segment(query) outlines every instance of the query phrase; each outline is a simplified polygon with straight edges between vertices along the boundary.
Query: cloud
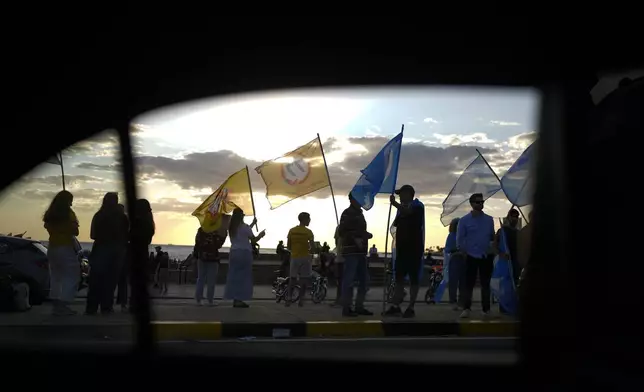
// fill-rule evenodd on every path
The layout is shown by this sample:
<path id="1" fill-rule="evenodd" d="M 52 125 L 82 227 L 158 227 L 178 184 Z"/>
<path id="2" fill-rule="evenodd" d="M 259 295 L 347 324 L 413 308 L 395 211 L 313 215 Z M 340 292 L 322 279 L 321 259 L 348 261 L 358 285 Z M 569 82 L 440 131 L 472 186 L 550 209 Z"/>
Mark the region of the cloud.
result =
<path id="1" fill-rule="evenodd" d="M 89 162 L 82 162 L 75 165 L 76 168 L 89 170 L 96 171 L 121 172 L 121 166 L 119 163 L 105 164 L 97 164 Z"/>
<path id="2" fill-rule="evenodd" d="M 398 179 L 399 184 L 409 183 L 413 185 L 418 193 L 427 195 L 439 193 L 448 193 L 460 173 L 477 155 L 476 147 L 470 146 L 458 146 L 438 147 L 430 146 L 424 143 L 404 143 L 402 148 Z M 367 152 L 359 155 L 355 154 L 347 156 L 344 161 L 330 165 L 329 169 L 336 194 L 347 194 L 356 182 L 361 170 L 368 164 L 389 139 L 382 137 L 378 138 L 351 138 L 350 143 L 359 144 L 366 148 Z M 495 149 L 478 147 L 483 154 L 496 151 Z"/>
<path id="3" fill-rule="evenodd" d="M 437 124 L 440 122 L 430 117 L 426 117 L 428 118 L 424 118 L 423 121 L 424 122 L 426 123 Z"/>
<path id="4" fill-rule="evenodd" d="M 70 186 L 78 186 L 82 184 L 89 183 L 94 184 L 108 182 L 105 179 L 93 176 L 81 175 L 66 175 L 65 178 L 66 185 Z M 46 176 L 44 177 L 25 177 L 22 181 L 23 183 L 33 185 L 51 185 L 60 186 L 62 182 L 61 176 Z"/>
<path id="5" fill-rule="evenodd" d="M 119 136 L 116 130 L 106 130 L 92 137 L 68 147 L 64 152 L 64 157 L 70 155 L 75 156 L 82 155 L 90 157 L 114 157 L 120 155 L 120 143 Z M 141 154 L 143 150 L 143 144 L 142 140 L 143 130 L 135 127 L 131 127 L 130 131 L 133 154 L 137 155 Z"/>
<path id="6" fill-rule="evenodd" d="M 202 202 L 190 202 L 182 201 L 178 199 L 174 198 L 162 198 L 150 204 L 155 213 L 160 212 L 174 212 L 191 214 Z"/>
<path id="7" fill-rule="evenodd" d="M 445 135 L 437 133 L 433 134 L 434 137 L 439 140 L 439 143 L 446 145 L 459 145 L 476 143 L 477 144 L 487 144 L 496 142 L 492 139 L 488 138 L 486 133 L 478 132 L 480 133 L 466 134 L 465 135 L 453 134 Z"/>
<path id="8" fill-rule="evenodd" d="M 520 149 L 522 150 L 526 148 L 531 144 L 537 139 L 537 131 L 531 131 L 513 136 L 508 139 L 508 146 L 512 148 Z"/>
<path id="9" fill-rule="evenodd" d="M 142 179 L 162 179 L 176 184 L 185 190 L 202 190 L 206 188 L 215 189 L 231 174 L 247 165 L 252 170 L 262 162 L 245 159 L 230 151 L 220 151 L 188 154 L 181 159 L 156 156 L 148 156 L 137 158 L 137 170 Z M 398 184 L 409 183 L 415 187 L 419 195 L 444 194 L 448 193 L 460 173 L 477 154 L 476 147 L 456 145 L 441 147 L 430 146 L 425 143 L 405 143 L 402 147 L 402 152 L 398 180 Z M 345 195 L 351 190 L 358 178 L 361 170 L 370 162 L 378 151 L 389 141 L 389 137 L 355 137 L 346 139 L 356 152 L 344 155 L 341 160 L 329 164 L 329 170 L 336 196 Z M 160 202 L 157 208 L 174 210 L 191 211 L 197 206 L 190 203 L 168 199 Z M 264 190 L 264 184 L 258 175 L 251 173 L 253 188 L 257 191 Z M 328 197 L 328 192 L 319 191 L 309 195 L 313 197 Z M 479 147 L 480 151 L 485 154 L 496 153 L 496 149 Z M 333 147 L 334 142 L 328 141 Z"/>
<path id="10" fill-rule="evenodd" d="M 191 153 L 180 159 L 158 156 L 144 156 L 136 159 L 137 172 L 141 180 L 156 179 L 164 179 L 175 183 L 185 189 L 199 189 L 210 188 L 215 189 L 233 173 L 248 165 L 250 171 L 254 171 L 255 167 L 259 166 L 262 162 L 246 159 L 231 151 L 223 150 L 222 151 L 198 153 Z M 251 175 L 253 182 L 253 187 L 263 186 L 260 177 Z"/>
<path id="11" fill-rule="evenodd" d="M 491 120 L 489 123 L 494 126 L 521 126 L 521 123 L 517 122 L 507 121 Z"/>

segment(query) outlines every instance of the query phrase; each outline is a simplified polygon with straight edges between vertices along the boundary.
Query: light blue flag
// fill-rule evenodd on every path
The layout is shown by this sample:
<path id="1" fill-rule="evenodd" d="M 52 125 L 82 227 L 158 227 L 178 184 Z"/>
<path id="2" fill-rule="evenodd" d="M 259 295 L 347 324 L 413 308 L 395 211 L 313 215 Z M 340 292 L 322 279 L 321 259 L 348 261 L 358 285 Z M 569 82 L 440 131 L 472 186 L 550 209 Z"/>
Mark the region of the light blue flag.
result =
<path id="1" fill-rule="evenodd" d="M 453 218 L 460 218 L 472 210 L 469 202 L 470 196 L 475 193 L 481 193 L 485 201 L 501 189 L 498 179 L 494 173 L 487 164 L 482 156 L 478 155 L 463 172 L 442 204 L 443 204 L 443 211 L 440 218 L 444 226 L 448 226 Z"/>
<path id="2" fill-rule="evenodd" d="M 394 193 L 396 184 L 403 134 L 401 131 L 397 136 L 390 140 L 373 159 L 365 169 L 361 170 L 362 175 L 358 180 L 351 192 L 352 196 L 358 201 L 365 210 L 371 209 L 374 205 L 375 197 L 378 193 L 385 193 L 390 194 Z"/>
<path id="3" fill-rule="evenodd" d="M 532 204 L 533 189 L 533 185 L 531 173 L 531 162 L 534 150 L 535 142 L 528 147 L 514 163 L 501 179 L 501 186 L 508 200 L 514 205 L 520 207 L 527 205 Z"/>
<path id="4" fill-rule="evenodd" d="M 511 260 L 497 256 L 490 283 L 492 294 L 498 301 L 501 307 L 510 315 L 515 315 L 517 311 L 518 300 L 515 286 L 514 285 Z M 500 231 L 499 247 L 499 251 L 503 253 L 509 253 L 505 232 L 502 227 Z"/>

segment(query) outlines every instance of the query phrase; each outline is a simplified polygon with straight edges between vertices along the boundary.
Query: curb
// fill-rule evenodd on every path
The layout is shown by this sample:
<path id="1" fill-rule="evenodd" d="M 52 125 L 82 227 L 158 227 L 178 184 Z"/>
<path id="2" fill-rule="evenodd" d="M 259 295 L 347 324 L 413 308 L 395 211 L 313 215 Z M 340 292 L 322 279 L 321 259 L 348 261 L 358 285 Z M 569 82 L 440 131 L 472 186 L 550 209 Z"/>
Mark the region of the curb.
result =
<path id="1" fill-rule="evenodd" d="M 494 320 L 490 321 L 442 322 L 404 322 L 373 320 L 361 321 L 323 321 L 284 323 L 265 323 L 160 321 L 152 322 L 158 341 L 198 341 L 228 339 L 240 339 L 251 340 L 255 338 L 367 338 L 390 337 L 443 337 L 447 336 L 470 337 L 517 337 L 518 322 Z M 134 339 L 134 329 L 132 325 L 123 324 L 103 325 L 94 325 L 90 324 L 78 325 L 50 324 L 52 325 L 12 325 L 0 326 L 0 336 L 7 337 L 17 341 L 24 339 L 32 340 L 130 340 Z"/>

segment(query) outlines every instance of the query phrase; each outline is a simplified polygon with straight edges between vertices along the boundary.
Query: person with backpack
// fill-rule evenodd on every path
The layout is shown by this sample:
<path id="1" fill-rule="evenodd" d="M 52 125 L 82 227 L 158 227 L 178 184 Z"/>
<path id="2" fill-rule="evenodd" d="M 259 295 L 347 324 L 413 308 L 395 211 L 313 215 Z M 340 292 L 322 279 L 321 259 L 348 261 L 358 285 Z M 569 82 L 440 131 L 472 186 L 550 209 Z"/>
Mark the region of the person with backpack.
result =
<path id="1" fill-rule="evenodd" d="M 223 245 L 227 237 L 224 231 L 223 235 L 216 231 L 208 233 L 199 227 L 195 239 L 195 245 L 193 255 L 198 259 L 197 263 L 198 267 L 198 275 L 196 287 L 195 298 L 198 306 L 202 305 L 204 285 L 207 285 L 207 294 L 206 296 L 209 306 L 216 306 L 214 299 L 216 279 L 220 263 L 220 259 L 219 250 Z"/>

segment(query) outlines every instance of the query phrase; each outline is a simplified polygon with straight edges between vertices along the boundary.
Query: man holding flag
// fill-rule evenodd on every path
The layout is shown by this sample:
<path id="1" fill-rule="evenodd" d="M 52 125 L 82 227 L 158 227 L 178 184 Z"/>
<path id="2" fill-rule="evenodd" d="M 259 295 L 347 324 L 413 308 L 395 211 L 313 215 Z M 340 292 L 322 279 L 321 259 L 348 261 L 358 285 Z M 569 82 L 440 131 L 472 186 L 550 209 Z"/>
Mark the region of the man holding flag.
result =
<path id="1" fill-rule="evenodd" d="M 411 185 L 404 185 L 394 193 L 400 195 L 400 203 L 396 202 L 396 197 L 392 194 L 390 198 L 391 203 L 398 211 L 393 224 L 396 228 L 395 240 L 396 244 L 396 253 L 394 271 L 396 283 L 393 304 L 385 314 L 389 316 L 402 315 L 407 319 L 415 316 L 414 308 L 419 289 L 419 281 L 424 253 L 424 206 L 418 199 L 414 199 L 415 191 Z M 409 306 L 403 314 L 400 308 L 404 295 L 404 280 L 409 275 L 410 285 L 410 299 Z"/>

